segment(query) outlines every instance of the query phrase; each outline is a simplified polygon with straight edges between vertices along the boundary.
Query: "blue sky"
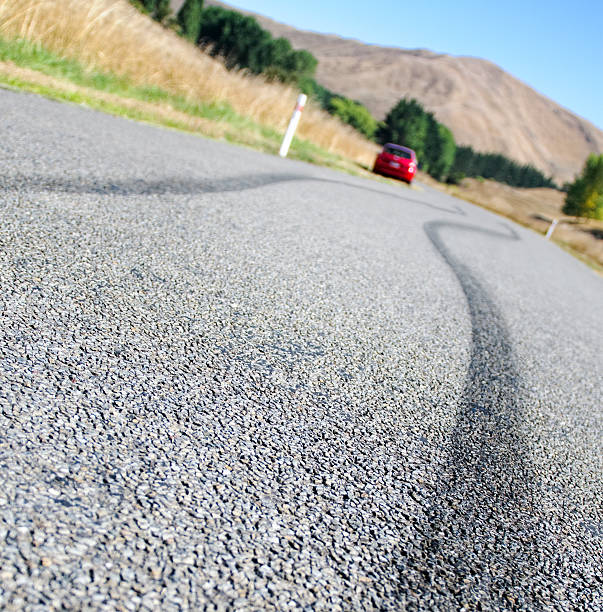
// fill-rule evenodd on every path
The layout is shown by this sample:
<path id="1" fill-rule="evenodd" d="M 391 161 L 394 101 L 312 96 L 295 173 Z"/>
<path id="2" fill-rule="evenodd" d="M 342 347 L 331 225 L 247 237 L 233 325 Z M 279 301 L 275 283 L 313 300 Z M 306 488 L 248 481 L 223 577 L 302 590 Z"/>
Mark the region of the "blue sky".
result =
<path id="1" fill-rule="evenodd" d="M 491 61 L 543 94 L 603 129 L 603 0 L 509 0 L 505 2 L 457 0 L 374 1 L 349 0 L 345 3 L 335 0 L 232 0 L 231 5 L 259 13 L 301 29 L 332 33 L 366 42 L 409 49 L 424 48 L 443 53 L 480 57 Z"/>

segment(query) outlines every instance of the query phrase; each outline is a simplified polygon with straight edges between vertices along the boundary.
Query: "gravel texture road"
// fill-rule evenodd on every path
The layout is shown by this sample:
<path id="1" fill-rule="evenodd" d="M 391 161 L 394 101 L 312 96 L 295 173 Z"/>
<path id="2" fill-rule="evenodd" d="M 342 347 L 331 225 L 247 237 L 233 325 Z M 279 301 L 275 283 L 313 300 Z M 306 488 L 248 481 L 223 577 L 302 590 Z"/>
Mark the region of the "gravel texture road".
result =
<path id="1" fill-rule="evenodd" d="M 7 610 L 91 609 L 108 610 L 403 610 L 600 610 L 603 605 L 602 279 L 538 235 L 473 206 L 428 189 L 375 182 L 0 89 L 0 607 Z"/>

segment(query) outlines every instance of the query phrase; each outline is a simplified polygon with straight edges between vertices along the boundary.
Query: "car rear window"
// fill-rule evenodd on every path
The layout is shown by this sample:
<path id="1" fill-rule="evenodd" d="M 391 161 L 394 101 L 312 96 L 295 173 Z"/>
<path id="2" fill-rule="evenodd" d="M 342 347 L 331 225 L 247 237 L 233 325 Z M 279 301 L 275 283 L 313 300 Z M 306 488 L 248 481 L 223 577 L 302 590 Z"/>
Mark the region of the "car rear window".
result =
<path id="1" fill-rule="evenodd" d="M 408 151 L 400 149 L 393 147 L 386 147 L 388 146 L 384 147 L 384 152 L 394 155 L 395 155 L 404 159 L 411 159 L 411 153 Z"/>

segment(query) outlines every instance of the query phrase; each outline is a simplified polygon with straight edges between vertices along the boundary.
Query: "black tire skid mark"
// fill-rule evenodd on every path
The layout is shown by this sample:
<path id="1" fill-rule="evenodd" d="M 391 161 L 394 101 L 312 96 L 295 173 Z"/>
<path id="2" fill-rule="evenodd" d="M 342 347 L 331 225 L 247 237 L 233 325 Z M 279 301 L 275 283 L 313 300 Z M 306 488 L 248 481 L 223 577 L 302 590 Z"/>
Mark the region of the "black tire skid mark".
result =
<path id="1" fill-rule="evenodd" d="M 531 588 L 536 540 L 533 499 L 534 479 L 521 433 L 524 417 L 518 390 L 520 381 L 512 344 L 504 319 L 488 290 L 468 266 L 452 254 L 441 236 L 443 231 L 474 232 L 497 239 L 518 241 L 520 236 L 511 228 L 505 233 L 461 223 L 435 221 L 424 224 L 426 234 L 444 261 L 456 276 L 467 302 L 472 328 L 471 355 L 464 391 L 458 405 L 455 425 L 450 437 L 447 450 L 448 461 L 434 497 L 426 509 L 427 525 L 423 526 L 422 548 L 411 555 L 402 552 L 402 583 L 414 585 L 417 609 L 422 609 L 442 600 L 449 602 L 451 595 L 459 609 L 468 605 L 470 609 L 514 609 L 531 608 L 535 602 L 525 600 Z"/>
<path id="2" fill-rule="evenodd" d="M 88 194 L 104 196 L 129 197 L 162 196 L 189 196 L 238 192 L 259 188 L 275 184 L 301 181 L 316 182 L 338 185 L 390 198 L 407 203 L 415 204 L 441 212 L 465 216 L 465 212 L 461 208 L 454 204 L 449 208 L 437 205 L 421 199 L 409 197 L 404 193 L 397 194 L 393 192 L 340 180 L 323 178 L 309 175 L 289 173 L 254 173 L 245 175 L 215 179 L 188 179 L 177 177 L 154 180 L 139 179 L 117 180 L 108 180 L 104 178 L 62 177 L 27 175 L 0 176 L 0 191 L 11 191 L 36 190 L 81 195 Z"/>

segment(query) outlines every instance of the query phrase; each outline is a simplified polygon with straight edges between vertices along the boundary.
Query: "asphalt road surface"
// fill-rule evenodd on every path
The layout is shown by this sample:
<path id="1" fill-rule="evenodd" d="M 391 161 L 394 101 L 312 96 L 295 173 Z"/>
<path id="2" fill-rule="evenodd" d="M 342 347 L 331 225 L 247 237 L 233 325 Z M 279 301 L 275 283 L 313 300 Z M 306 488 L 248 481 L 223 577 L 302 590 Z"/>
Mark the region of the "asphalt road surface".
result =
<path id="1" fill-rule="evenodd" d="M 458 610 L 462 609 L 599 610 L 603 606 L 602 281 L 591 270 L 538 235 L 483 210 L 430 190 L 376 182 L 0 89 L 0 605 L 3 609 L 248 610 Z"/>

